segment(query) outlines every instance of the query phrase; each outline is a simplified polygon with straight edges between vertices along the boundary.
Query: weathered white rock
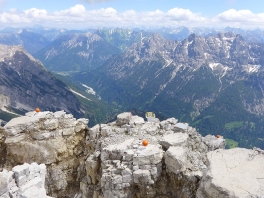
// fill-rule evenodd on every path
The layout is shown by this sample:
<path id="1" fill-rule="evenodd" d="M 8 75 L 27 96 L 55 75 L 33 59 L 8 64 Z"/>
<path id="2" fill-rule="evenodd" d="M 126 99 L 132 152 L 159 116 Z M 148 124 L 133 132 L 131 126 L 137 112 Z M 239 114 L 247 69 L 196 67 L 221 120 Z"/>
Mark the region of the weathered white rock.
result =
<path id="1" fill-rule="evenodd" d="M 35 163 L 29 164 L 25 163 L 25 164 L 13 167 L 12 171 L 8 171 L 4 170 L 5 171 L 0 172 L 0 197 L 5 197 L 9 198 L 9 197 L 32 198 L 48 198 L 47 194 L 46 196 L 45 184 L 46 167 L 44 164 L 38 165 Z"/>
<path id="2" fill-rule="evenodd" d="M 139 129 L 142 131 L 151 135 L 156 135 L 158 132 L 160 128 L 160 124 L 159 123 L 151 122 L 147 122 Z"/>
<path id="3" fill-rule="evenodd" d="M 89 177 L 91 177 L 92 181 L 90 182 L 93 184 L 97 184 L 97 173 L 99 166 L 99 162 L 96 157 L 97 156 L 92 155 L 88 157 L 85 163 L 86 168 L 86 172 Z"/>
<path id="4" fill-rule="evenodd" d="M 98 135 L 99 137 L 99 135 L 101 128 L 99 124 L 98 124 L 93 127 L 89 129 L 89 137 L 92 137 L 90 138 L 95 139 Z"/>
<path id="5" fill-rule="evenodd" d="M 82 119 L 78 119 L 75 127 L 74 131 L 77 133 L 87 128 L 87 127 L 89 120 L 84 118 L 80 118 Z"/>
<path id="6" fill-rule="evenodd" d="M 162 150 L 160 145 L 155 145 L 149 144 L 148 146 L 144 147 L 145 146 L 141 146 L 137 149 L 136 153 L 133 158 L 133 164 L 136 165 L 141 165 L 156 164 L 160 163 L 163 157 L 163 153 L 164 151 Z"/>
<path id="7" fill-rule="evenodd" d="M 176 132 L 182 132 L 186 131 L 189 125 L 187 124 L 189 123 L 176 123 L 173 128 L 172 130 Z"/>
<path id="8" fill-rule="evenodd" d="M 212 151 L 207 154 L 208 162 L 208 170 L 206 174 L 203 178 L 200 184 L 199 188 L 197 192 L 197 198 L 210 198 L 217 197 L 222 198 L 237 197 L 241 198 L 252 197 L 262 197 L 264 194 L 264 155 L 258 151 L 241 148 L 233 148 L 235 149 L 223 150 L 218 150 Z"/>
<path id="9" fill-rule="evenodd" d="M 39 197 L 45 197 L 44 185 L 46 170 L 48 173 L 47 192 L 51 193 L 58 197 L 72 196 L 77 198 L 91 197 L 95 198 L 112 197 L 125 198 L 136 197 L 140 198 L 165 197 L 196 197 L 200 198 L 213 197 L 232 197 L 260 196 L 263 191 L 263 159 L 264 151 L 257 150 L 251 151 L 244 149 L 242 153 L 246 153 L 247 159 L 243 161 L 244 155 L 229 151 L 218 150 L 225 147 L 225 139 L 212 136 L 202 137 L 196 130 L 185 123 L 177 123 L 177 119 L 171 118 L 161 122 L 145 122 L 143 118 L 137 116 L 133 116 L 128 112 L 119 115 L 116 122 L 97 125 L 88 129 L 88 119 L 77 119 L 61 110 L 60 112 L 31 112 L 19 119 L 12 121 L 1 130 L 1 144 L 5 144 L 8 164 L 31 162 L 43 163 L 47 164 L 47 170 L 44 164 L 39 165 L 35 163 L 23 165 L 10 171 L 3 171 L 0 175 L 0 197 L 9 197 L 10 191 L 13 197 Z M 148 140 L 148 146 L 142 146 L 142 140 Z M 206 156 L 207 150 L 216 150 L 211 152 Z M 207 173 L 206 160 L 210 169 Z"/>
<path id="10" fill-rule="evenodd" d="M 110 160 L 120 160 L 122 157 L 125 151 L 127 151 L 129 147 L 131 147 L 134 140 L 132 137 L 131 139 L 129 139 L 120 144 L 116 144 L 110 145 L 103 149 L 101 153 L 101 158 L 102 162 L 104 160 L 112 159 Z"/>
<path id="11" fill-rule="evenodd" d="M 181 172 L 184 172 L 188 166 L 189 165 L 187 159 L 187 150 L 183 147 L 176 147 L 172 146 L 166 151 L 165 156 L 165 162 L 167 166 L 168 171 L 173 172 L 177 174 Z"/>
<path id="12" fill-rule="evenodd" d="M 116 124 L 119 126 L 121 126 L 125 124 L 129 124 L 131 117 L 132 119 L 132 114 L 129 112 L 125 112 L 123 113 L 122 113 L 118 115 L 117 116 Z"/>
<path id="13" fill-rule="evenodd" d="M 102 137 L 106 137 L 110 136 L 110 134 L 115 130 L 110 126 L 104 126 L 103 128 L 102 126 L 101 133 Z"/>
<path id="14" fill-rule="evenodd" d="M 153 184 L 155 182 L 151 179 L 150 172 L 149 170 L 144 170 L 138 169 L 140 170 L 137 170 L 133 172 L 134 180 L 135 183 L 149 184 Z"/>
<path id="15" fill-rule="evenodd" d="M 185 146 L 188 138 L 188 134 L 187 133 L 183 133 L 179 132 L 180 133 L 174 133 L 166 135 L 165 135 L 160 139 L 159 143 L 166 149 L 167 149 L 171 146 Z"/>
<path id="16" fill-rule="evenodd" d="M 0 196 L 4 195 L 4 194 L 8 193 L 9 190 L 8 185 L 10 181 L 9 177 L 8 172 L 0 172 Z"/>
<path id="17" fill-rule="evenodd" d="M 74 173 L 76 173 L 79 165 L 79 160 L 83 160 L 83 153 L 87 151 L 84 146 L 85 138 L 85 134 L 88 129 L 88 119 L 80 119 L 76 120 L 73 116 L 62 111 L 53 113 L 48 111 L 46 112 L 30 112 L 21 117 L 13 119 L 3 129 L 5 136 L 6 158 L 7 164 L 22 164 L 25 162 L 30 163 L 34 162 L 47 164 L 49 175 L 49 190 L 62 197 L 69 193 L 64 190 L 66 189 L 77 188 L 72 185 L 72 180 L 76 180 Z M 25 186 L 27 182 L 35 177 L 34 168 L 26 178 L 24 175 L 16 178 L 16 180 L 18 187 Z M 45 179 L 45 171 L 40 170 L 41 171 L 35 174 Z M 74 191 L 68 190 L 72 193 L 68 196 L 74 196 Z M 25 192 L 24 196 L 28 195 L 29 191 Z M 79 157 L 82 159 L 76 159 Z"/>
<path id="18" fill-rule="evenodd" d="M 137 116 L 132 116 L 129 122 L 129 126 L 130 125 L 134 127 L 136 125 L 140 125 L 145 123 L 144 118 Z"/>
<path id="19" fill-rule="evenodd" d="M 8 136 L 14 136 L 28 129 L 29 125 L 32 129 L 34 127 L 38 128 L 37 123 L 39 119 L 39 117 L 37 116 L 33 117 L 25 116 L 21 116 L 23 117 L 18 117 L 14 118 L 7 123 L 4 127 L 4 131 L 7 135 Z"/>
<path id="20" fill-rule="evenodd" d="M 216 136 L 210 135 L 206 135 L 208 136 L 203 137 L 203 141 L 208 147 L 210 151 L 218 149 L 225 149 L 226 143 L 225 139 L 222 137 L 220 136 L 218 139 Z"/>

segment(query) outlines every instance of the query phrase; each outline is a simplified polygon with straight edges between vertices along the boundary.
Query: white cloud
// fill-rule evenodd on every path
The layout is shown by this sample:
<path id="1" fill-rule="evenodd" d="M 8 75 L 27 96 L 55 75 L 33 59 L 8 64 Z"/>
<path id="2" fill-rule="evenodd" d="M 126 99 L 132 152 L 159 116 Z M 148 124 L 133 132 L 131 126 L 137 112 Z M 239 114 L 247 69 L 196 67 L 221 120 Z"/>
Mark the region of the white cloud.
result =
<path id="1" fill-rule="evenodd" d="M 45 19 L 45 18 L 47 15 L 47 11 L 43 9 L 39 10 L 41 9 L 32 8 L 31 9 L 24 11 L 25 15 L 27 18 L 31 18 L 31 17 L 36 19 L 40 18 L 41 19 Z"/>
<path id="2" fill-rule="evenodd" d="M 138 12 L 134 10 L 129 10 L 122 12 L 118 12 L 113 8 L 108 8 L 94 9 L 88 10 L 81 3 L 74 6 L 64 10 L 53 12 L 48 12 L 47 10 L 43 9 L 32 8 L 24 11 L 20 11 L 15 9 L 0 13 L 0 25 L 3 27 L 12 26 L 23 27 L 38 24 L 49 27 L 56 27 L 76 29 L 82 28 L 113 27 L 128 27 L 143 26 L 147 27 L 170 26 L 224 26 L 264 27 L 264 13 L 256 14 L 253 13 L 249 10 L 241 10 L 237 11 L 233 9 L 225 11 L 213 18 L 206 18 L 199 13 L 195 13 L 188 9 L 176 8 L 171 9 L 166 12 L 159 10 L 142 12 Z"/>
<path id="3" fill-rule="evenodd" d="M 239 10 L 231 9 L 219 14 L 215 19 L 217 21 L 221 23 L 223 23 L 231 25 L 233 24 L 234 25 L 242 27 L 264 27 L 264 13 L 255 14 L 253 13 L 249 10 Z"/>
<path id="4" fill-rule="evenodd" d="M 200 14 L 194 13 L 193 13 L 188 9 L 174 8 L 170 10 L 166 13 L 166 15 L 167 17 L 171 19 L 169 20 L 176 21 L 187 21 L 185 22 L 192 21 L 201 21 L 205 20 L 205 18 L 200 16 Z"/>
<path id="5" fill-rule="evenodd" d="M 68 9 L 62 11 L 58 11 L 54 13 L 54 15 L 59 16 L 81 16 L 79 17 L 84 16 L 82 15 L 86 13 L 86 10 L 84 6 L 80 4 L 78 4 Z"/>

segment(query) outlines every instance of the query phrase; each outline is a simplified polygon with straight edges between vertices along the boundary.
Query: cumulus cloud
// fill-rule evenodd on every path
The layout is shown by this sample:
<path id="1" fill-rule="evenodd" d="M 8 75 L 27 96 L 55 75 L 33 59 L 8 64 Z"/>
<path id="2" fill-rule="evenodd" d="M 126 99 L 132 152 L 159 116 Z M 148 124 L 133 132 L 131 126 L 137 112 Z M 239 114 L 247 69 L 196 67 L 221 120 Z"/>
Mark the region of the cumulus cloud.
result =
<path id="1" fill-rule="evenodd" d="M 128 10 L 123 12 L 119 12 L 113 8 L 90 9 L 86 9 L 84 5 L 78 4 L 74 6 L 64 10 L 53 12 L 48 12 L 47 10 L 43 9 L 32 8 L 24 11 L 20 11 L 15 9 L 0 13 L 0 23 L 2 27 L 11 26 L 27 26 L 37 24 L 42 24 L 43 26 L 76 29 L 83 28 L 114 27 L 148 27 L 171 26 L 228 26 L 232 25 L 239 26 L 247 26 L 249 27 L 253 25 L 257 27 L 264 27 L 264 13 L 255 14 L 248 10 L 241 10 L 237 11 L 233 9 L 225 11 L 213 18 L 206 18 L 199 13 L 195 13 L 188 9 L 176 8 L 171 9 L 166 12 L 159 10 L 140 12 L 133 10 Z"/>
<path id="2" fill-rule="evenodd" d="M 217 15 L 216 20 L 218 20 L 220 22 L 230 24 L 236 24 L 239 26 L 254 26 L 263 27 L 264 21 L 264 13 L 255 14 L 253 13 L 249 10 L 239 10 L 231 9 Z"/>
<path id="3" fill-rule="evenodd" d="M 200 14 L 193 13 L 188 9 L 174 8 L 170 10 L 166 13 L 166 15 L 167 17 L 171 19 L 169 20 L 176 21 L 187 21 L 185 22 L 192 21 L 201 21 L 205 20 L 205 18 L 200 16 Z"/>

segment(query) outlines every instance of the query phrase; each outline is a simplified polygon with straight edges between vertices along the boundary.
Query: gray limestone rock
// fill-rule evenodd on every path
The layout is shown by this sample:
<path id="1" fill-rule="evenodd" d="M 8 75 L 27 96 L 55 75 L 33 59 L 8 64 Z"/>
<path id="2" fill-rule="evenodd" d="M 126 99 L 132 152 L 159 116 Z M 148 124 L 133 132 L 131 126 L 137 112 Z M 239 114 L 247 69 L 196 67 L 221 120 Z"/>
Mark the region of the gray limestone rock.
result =
<path id="1" fill-rule="evenodd" d="M 226 143 L 225 139 L 221 136 L 220 136 L 217 138 L 216 136 L 210 135 L 206 135 L 208 136 L 203 137 L 203 141 L 208 147 L 210 151 L 218 149 L 225 149 Z"/>
<path id="2" fill-rule="evenodd" d="M 23 117 L 10 121 L 2 130 L 4 137 L 1 143 L 6 145 L 7 154 L 6 160 L 9 167 L 13 164 L 24 164 L 18 167 L 14 167 L 12 171 L 6 171 L 0 172 L 0 196 L 9 198 L 9 192 L 13 191 L 13 195 L 27 198 L 32 197 L 45 197 L 47 193 L 59 197 L 69 196 L 74 197 L 112 198 L 116 197 L 120 198 L 189 197 L 205 198 L 222 197 L 234 197 L 263 196 L 263 162 L 264 151 L 257 149 L 252 150 L 240 149 L 222 150 L 225 146 L 225 141 L 223 137 L 217 137 L 210 135 L 203 137 L 193 128 L 184 123 L 178 123 L 176 118 L 172 118 L 159 122 L 145 122 L 143 118 L 137 116 L 133 116 L 128 112 L 119 115 L 116 122 L 97 125 L 89 129 L 87 128 L 88 119 L 76 119 L 62 111 L 58 112 L 42 112 L 38 114 L 30 112 Z M 149 141 L 147 146 L 142 145 L 143 140 Z M 45 184 L 45 175 L 47 175 Z"/>
<path id="3" fill-rule="evenodd" d="M 131 117 L 132 119 L 132 114 L 129 112 L 125 112 L 123 113 L 122 113 L 118 115 L 117 116 L 116 124 L 119 126 L 121 126 L 125 124 L 129 124 Z"/>
<path id="4" fill-rule="evenodd" d="M 167 149 L 171 146 L 185 146 L 188 138 L 189 137 L 187 133 L 183 133 L 179 132 L 180 133 L 174 133 L 166 135 L 165 135 L 160 139 L 159 143 L 166 149 Z"/>
<path id="5" fill-rule="evenodd" d="M 31 198 L 35 197 L 44 198 L 48 198 L 47 194 L 46 196 L 45 181 L 46 171 L 46 167 L 43 163 L 39 165 L 35 163 L 29 164 L 25 163 L 25 164 L 13 167 L 12 171 L 3 170 L 0 174 L 0 197 L 4 197 L 11 198 L 15 197 L 26 198 Z"/>
<path id="6" fill-rule="evenodd" d="M 264 173 L 263 169 L 264 159 L 264 154 L 256 150 L 252 150 L 241 148 L 233 148 L 235 149 L 223 150 L 217 150 L 207 153 L 208 165 L 208 169 L 206 175 L 202 179 L 196 195 L 197 198 L 212 198 L 217 197 L 222 198 L 237 197 L 241 198 L 256 197 L 260 197 L 264 196 Z"/>

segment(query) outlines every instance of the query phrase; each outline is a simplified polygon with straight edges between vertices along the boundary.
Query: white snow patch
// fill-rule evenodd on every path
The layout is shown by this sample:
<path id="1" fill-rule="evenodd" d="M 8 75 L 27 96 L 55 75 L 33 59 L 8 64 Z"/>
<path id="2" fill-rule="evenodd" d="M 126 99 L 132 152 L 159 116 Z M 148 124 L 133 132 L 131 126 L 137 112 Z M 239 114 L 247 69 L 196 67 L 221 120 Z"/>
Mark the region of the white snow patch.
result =
<path id="1" fill-rule="evenodd" d="M 189 44 L 187 45 L 190 45 L 194 42 L 192 41 L 187 43 Z"/>
<path id="2" fill-rule="evenodd" d="M 80 96 L 81 97 L 91 101 L 90 99 L 79 93 L 75 91 L 70 88 L 69 90 L 75 94 Z"/>
<path id="3" fill-rule="evenodd" d="M 12 114 L 16 115 L 21 116 L 21 115 L 15 113 L 8 110 L 4 107 L 2 107 L 1 110 L 6 112 Z"/>
<path id="4" fill-rule="evenodd" d="M 246 67 L 245 65 L 245 70 L 249 73 L 254 73 L 258 72 L 260 67 L 262 66 L 260 65 L 247 65 Z"/>
<path id="5" fill-rule="evenodd" d="M 220 63 L 209 63 L 209 67 L 213 70 L 217 69 L 216 68 L 219 64 Z"/>
<path id="6" fill-rule="evenodd" d="M 84 84 L 80 84 L 84 87 L 87 88 L 86 92 L 93 95 L 96 95 L 96 92 L 93 90 L 94 89 Z"/>

